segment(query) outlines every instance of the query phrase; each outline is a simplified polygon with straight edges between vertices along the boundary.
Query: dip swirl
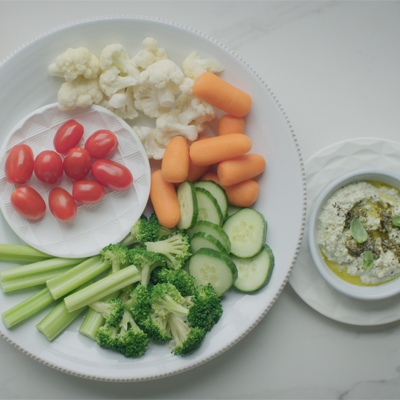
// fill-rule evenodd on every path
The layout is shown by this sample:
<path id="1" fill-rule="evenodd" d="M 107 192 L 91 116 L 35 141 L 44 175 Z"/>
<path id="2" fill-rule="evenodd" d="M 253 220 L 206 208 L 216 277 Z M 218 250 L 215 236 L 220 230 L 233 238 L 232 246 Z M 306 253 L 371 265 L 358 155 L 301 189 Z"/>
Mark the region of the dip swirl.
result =
<path id="1" fill-rule="evenodd" d="M 341 271 L 345 271 L 350 277 L 359 277 L 361 285 L 377 285 L 393 279 L 400 275 L 400 228 L 393 225 L 392 220 L 394 216 L 400 215 L 400 197 L 399 190 L 389 185 L 383 183 L 362 181 L 350 184 L 339 189 L 324 203 L 317 222 L 317 239 L 318 245 L 328 265 L 332 268 L 332 264 Z M 351 220 L 355 217 L 359 219 L 367 233 L 367 239 L 362 243 L 357 243 L 352 236 L 350 229 Z M 364 254 L 368 251 L 373 255 L 373 264 L 363 267 Z"/>

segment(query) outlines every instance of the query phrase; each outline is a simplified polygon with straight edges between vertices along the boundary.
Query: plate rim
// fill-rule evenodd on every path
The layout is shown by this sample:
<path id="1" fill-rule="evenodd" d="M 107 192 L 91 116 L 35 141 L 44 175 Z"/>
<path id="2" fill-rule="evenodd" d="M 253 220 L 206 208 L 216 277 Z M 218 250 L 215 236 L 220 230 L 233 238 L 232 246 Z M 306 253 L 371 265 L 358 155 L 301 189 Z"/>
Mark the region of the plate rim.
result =
<path id="1" fill-rule="evenodd" d="M 31 353 L 16 343 L 4 333 L 0 331 L 0 336 L 19 350 L 24 354 L 29 356 L 42 364 L 64 373 L 74 376 L 87 379 L 106 382 L 131 382 L 148 381 L 173 376 L 196 368 L 214 359 L 229 349 L 233 347 L 258 325 L 272 307 L 288 282 L 290 274 L 294 267 L 301 245 L 304 236 L 307 206 L 307 195 L 305 171 L 304 164 L 298 141 L 291 123 L 283 107 L 275 94 L 265 81 L 254 68 L 247 63 L 241 56 L 219 41 L 207 34 L 183 24 L 161 18 L 140 15 L 122 14 L 112 14 L 109 15 L 86 18 L 78 20 L 58 26 L 36 36 L 16 49 L 0 62 L 0 69 L 9 59 L 34 42 L 54 32 L 70 27 L 90 22 L 122 19 L 127 20 L 143 20 L 152 21 L 184 30 L 195 34 L 211 42 L 221 48 L 234 57 L 251 72 L 264 87 L 279 110 L 290 133 L 298 159 L 301 175 L 302 199 L 302 211 L 301 224 L 298 238 L 293 257 L 285 277 L 268 305 L 253 323 L 240 335 L 219 350 L 208 357 L 187 366 L 168 372 L 145 377 L 135 378 L 119 378 L 99 377 L 94 375 L 78 372 L 58 366 Z"/>

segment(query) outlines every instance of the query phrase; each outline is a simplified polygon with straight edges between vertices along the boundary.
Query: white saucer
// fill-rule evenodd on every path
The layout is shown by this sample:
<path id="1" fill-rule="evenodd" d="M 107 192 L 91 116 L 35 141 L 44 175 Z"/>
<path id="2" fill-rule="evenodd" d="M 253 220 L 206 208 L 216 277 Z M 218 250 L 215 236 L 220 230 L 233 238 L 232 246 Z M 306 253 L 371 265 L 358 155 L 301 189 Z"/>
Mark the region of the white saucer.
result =
<path id="1" fill-rule="evenodd" d="M 311 258 L 308 246 L 308 215 L 317 196 L 329 182 L 342 175 L 356 169 L 371 168 L 384 169 L 395 172 L 400 171 L 400 143 L 376 138 L 359 138 L 341 142 L 330 146 L 322 150 L 310 158 L 305 164 L 305 172 L 307 184 L 308 200 L 308 211 L 305 232 L 296 263 L 289 279 L 290 284 L 295 291 L 307 304 L 320 313 L 334 320 L 349 324 L 367 326 L 378 325 L 400 320 L 400 294 L 389 299 L 377 301 L 365 301 L 353 299 L 337 291 L 327 284 L 317 270 Z"/>

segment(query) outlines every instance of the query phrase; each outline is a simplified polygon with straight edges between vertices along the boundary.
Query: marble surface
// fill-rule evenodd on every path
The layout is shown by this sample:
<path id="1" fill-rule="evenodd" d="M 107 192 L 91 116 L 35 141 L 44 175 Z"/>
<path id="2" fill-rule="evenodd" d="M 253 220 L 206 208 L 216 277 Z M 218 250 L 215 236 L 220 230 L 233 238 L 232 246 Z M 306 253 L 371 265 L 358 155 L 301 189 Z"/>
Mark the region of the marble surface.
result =
<path id="1" fill-rule="evenodd" d="M 123 1 L 55 1 L 51 2 L 0 1 L 0 61 L 36 36 L 62 25 L 90 17 L 127 14 L 158 17 L 195 28 L 219 40 L 244 58 L 265 80 L 278 98 L 291 122 L 305 160 L 328 145 L 348 138 L 377 137 L 400 141 L 400 46 L 400 2 L 272 1 Z M 196 399 L 394 399 L 400 398 L 400 322 L 374 327 L 359 327 L 340 323 L 324 317 L 306 305 L 288 284 L 271 310 L 255 329 L 234 347 L 210 362 L 186 373 L 155 381 L 134 383 L 110 383 L 90 381 L 69 376 L 49 368 L 24 355 L 4 340 L 0 340 L 0 399 L 118 399 L 131 398 Z"/>

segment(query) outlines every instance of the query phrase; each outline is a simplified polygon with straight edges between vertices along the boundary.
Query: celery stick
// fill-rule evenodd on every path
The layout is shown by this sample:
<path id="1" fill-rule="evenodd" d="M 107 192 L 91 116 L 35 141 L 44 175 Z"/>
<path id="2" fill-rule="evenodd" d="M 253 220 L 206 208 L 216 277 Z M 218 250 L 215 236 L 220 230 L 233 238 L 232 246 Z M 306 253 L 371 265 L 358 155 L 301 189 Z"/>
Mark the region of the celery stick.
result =
<path id="1" fill-rule="evenodd" d="M 54 299 L 58 299 L 69 293 L 73 290 L 97 276 L 111 267 L 111 262 L 103 262 L 100 255 L 97 255 L 86 260 L 72 268 L 66 272 L 54 278 L 48 280 L 46 284 L 50 292 Z"/>
<path id="2" fill-rule="evenodd" d="M 86 259 L 62 258 L 54 258 L 50 259 L 7 269 L 0 272 L 0 286 L 3 292 L 7 292 L 37 285 L 46 283 L 47 280 L 62 273 L 85 260 Z"/>
<path id="3" fill-rule="evenodd" d="M 14 261 L 21 262 L 35 262 L 53 258 L 55 257 L 50 255 L 42 252 L 30 246 L 26 245 L 4 244 L 0 244 L 0 260 Z"/>
<path id="4" fill-rule="evenodd" d="M 109 275 L 87 287 L 64 298 L 64 301 L 67 307 L 68 311 L 72 312 L 80 308 L 100 299 L 133 283 L 140 281 L 141 277 L 140 271 L 133 265 L 131 265 Z"/>
<path id="5" fill-rule="evenodd" d="M 98 329 L 103 325 L 105 321 L 104 317 L 93 309 L 89 307 L 84 319 L 79 329 L 79 333 L 95 341 L 96 341 L 96 334 Z M 101 299 L 101 301 L 105 301 L 105 302 L 114 298 L 118 298 L 120 292 L 117 291 Z"/>
<path id="6" fill-rule="evenodd" d="M 47 306 L 53 303 L 54 300 L 46 287 L 38 292 L 21 302 L 9 309 L 2 313 L 2 319 L 4 324 L 6 328 L 10 328 L 15 325 L 28 318 L 35 314 Z"/>
<path id="7" fill-rule="evenodd" d="M 58 303 L 49 314 L 46 315 L 36 326 L 37 330 L 43 334 L 49 341 L 52 341 L 61 333 L 82 313 L 87 309 L 87 307 L 83 307 L 74 311 L 70 313 L 66 308 L 64 301 L 60 300 Z M 91 280 L 80 287 L 76 290 L 80 290 L 87 286 L 92 284 Z"/>

